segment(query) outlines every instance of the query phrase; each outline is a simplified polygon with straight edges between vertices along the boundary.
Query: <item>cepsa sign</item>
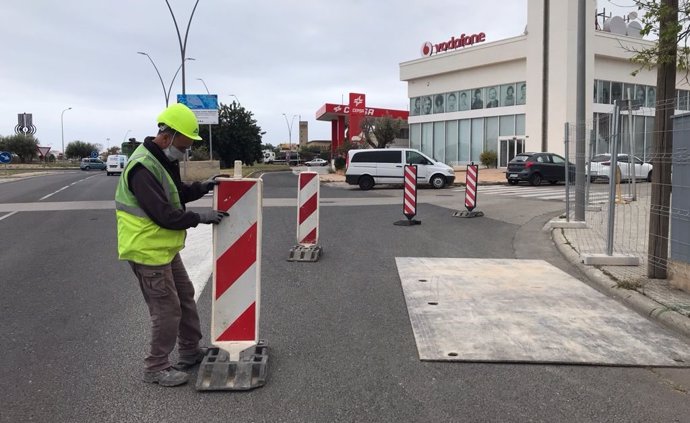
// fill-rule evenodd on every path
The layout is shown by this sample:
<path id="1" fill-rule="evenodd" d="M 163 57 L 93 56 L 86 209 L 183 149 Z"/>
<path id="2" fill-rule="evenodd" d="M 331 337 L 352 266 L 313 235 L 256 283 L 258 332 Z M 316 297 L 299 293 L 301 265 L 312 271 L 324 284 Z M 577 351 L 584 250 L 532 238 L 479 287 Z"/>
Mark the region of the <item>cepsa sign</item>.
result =
<path id="1" fill-rule="evenodd" d="M 470 46 L 477 43 L 485 41 L 486 33 L 480 32 L 481 33 L 469 35 L 463 34 L 456 38 L 453 36 L 450 40 L 435 44 L 428 42 L 424 43 L 421 50 L 423 56 L 428 57 L 435 53 L 439 53 L 467 46 Z"/>

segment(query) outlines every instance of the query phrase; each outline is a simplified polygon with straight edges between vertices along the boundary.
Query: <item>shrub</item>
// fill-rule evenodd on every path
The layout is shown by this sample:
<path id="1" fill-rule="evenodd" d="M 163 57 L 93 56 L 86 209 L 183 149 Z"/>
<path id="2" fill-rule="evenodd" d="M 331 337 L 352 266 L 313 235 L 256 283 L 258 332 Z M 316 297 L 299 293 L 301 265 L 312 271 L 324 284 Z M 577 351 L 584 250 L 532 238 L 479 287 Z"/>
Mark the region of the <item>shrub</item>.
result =
<path id="1" fill-rule="evenodd" d="M 341 157 L 336 157 L 334 160 L 334 165 L 336 169 L 337 170 L 341 170 L 345 168 L 346 163 L 345 158 Z"/>
<path id="2" fill-rule="evenodd" d="M 490 151 L 485 151 L 480 154 L 480 162 L 485 166 L 488 168 L 495 168 L 497 165 L 497 153 L 492 150 L 488 150 Z"/>

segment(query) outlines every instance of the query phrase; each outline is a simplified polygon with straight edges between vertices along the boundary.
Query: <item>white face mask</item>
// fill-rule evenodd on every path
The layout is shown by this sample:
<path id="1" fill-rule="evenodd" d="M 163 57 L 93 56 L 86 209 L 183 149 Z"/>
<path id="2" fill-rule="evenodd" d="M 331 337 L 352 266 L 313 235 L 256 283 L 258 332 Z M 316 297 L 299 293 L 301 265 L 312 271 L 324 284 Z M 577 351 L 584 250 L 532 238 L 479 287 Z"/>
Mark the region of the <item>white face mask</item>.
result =
<path id="1" fill-rule="evenodd" d="M 167 158 L 171 161 L 180 161 L 184 160 L 185 154 L 185 152 L 181 151 L 173 145 L 173 141 L 171 141 L 171 143 L 167 148 L 163 150 Z M 173 135 L 173 139 L 174 141 L 174 137 Z"/>

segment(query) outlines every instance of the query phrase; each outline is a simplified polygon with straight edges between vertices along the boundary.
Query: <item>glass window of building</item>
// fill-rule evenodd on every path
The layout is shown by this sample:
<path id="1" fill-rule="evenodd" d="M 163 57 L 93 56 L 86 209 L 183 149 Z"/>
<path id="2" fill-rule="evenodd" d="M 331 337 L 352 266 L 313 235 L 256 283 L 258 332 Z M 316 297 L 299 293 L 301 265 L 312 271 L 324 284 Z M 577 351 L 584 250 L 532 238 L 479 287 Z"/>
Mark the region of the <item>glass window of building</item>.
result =
<path id="1" fill-rule="evenodd" d="M 612 82 L 611 85 L 611 101 L 612 105 L 615 101 L 620 101 L 624 98 L 622 97 L 623 91 L 623 84 L 620 82 Z"/>
<path id="2" fill-rule="evenodd" d="M 626 83 L 623 86 L 623 99 L 629 99 L 634 98 L 635 92 L 635 88 L 634 84 L 630 84 Z"/>
<path id="3" fill-rule="evenodd" d="M 598 80 L 596 85 L 597 87 L 597 103 L 604 104 L 610 104 L 610 81 Z"/>
<path id="4" fill-rule="evenodd" d="M 526 88 L 526 82 L 518 82 L 517 85 L 517 94 L 516 92 L 517 97 L 516 104 L 520 105 L 524 105 L 526 102 L 526 97 L 527 93 Z"/>
<path id="5" fill-rule="evenodd" d="M 416 97 L 411 99 L 410 104 L 410 115 L 413 116 L 418 116 L 421 114 L 422 98 L 420 97 Z"/>
<path id="6" fill-rule="evenodd" d="M 646 102 L 646 86 L 642 85 L 636 85 L 635 88 L 635 94 L 634 96 L 635 104 L 639 106 L 645 106 Z"/>
<path id="7" fill-rule="evenodd" d="M 410 127 L 410 147 L 416 149 L 421 150 L 421 130 L 422 124 L 411 124 Z"/>
<path id="8" fill-rule="evenodd" d="M 518 114 L 520 115 L 515 115 L 515 134 L 518 135 L 525 135 L 525 115 L 523 114 Z"/>
<path id="9" fill-rule="evenodd" d="M 471 107 L 472 110 L 481 109 L 485 108 L 484 107 L 484 89 L 482 88 L 478 88 L 471 90 L 472 94 Z"/>
<path id="10" fill-rule="evenodd" d="M 420 150 L 426 154 L 431 156 L 433 149 L 433 123 L 429 122 L 430 123 L 422 123 L 422 131 L 421 146 Z"/>
<path id="11" fill-rule="evenodd" d="M 498 147 L 499 121 L 499 117 L 486 117 L 485 120 L 485 129 L 484 133 L 485 137 L 484 144 L 482 152 L 485 151 L 497 151 Z"/>
<path id="12" fill-rule="evenodd" d="M 445 122 L 434 122 L 434 143 L 433 154 L 429 154 L 436 160 L 439 161 L 443 161 L 445 156 Z"/>
<path id="13" fill-rule="evenodd" d="M 488 87 L 486 90 L 486 99 L 485 108 L 492 108 L 499 107 L 499 102 L 498 89 L 500 89 L 496 86 L 492 86 L 494 87 Z"/>
<path id="14" fill-rule="evenodd" d="M 442 94 L 436 94 L 434 97 L 433 113 L 445 113 L 444 95 Z"/>
<path id="15" fill-rule="evenodd" d="M 446 143 L 445 150 L 445 157 L 444 162 L 450 165 L 458 161 L 458 147 L 459 143 L 458 132 L 458 123 L 457 119 L 452 121 L 446 121 L 446 134 L 445 139 Z"/>
<path id="16" fill-rule="evenodd" d="M 428 115 L 432 113 L 432 100 L 431 96 L 423 96 L 422 99 L 422 114 L 424 115 Z"/>
<path id="17" fill-rule="evenodd" d="M 459 91 L 458 111 L 463 111 L 470 110 L 470 106 L 472 97 L 471 91 L 467 90 L 463 91 Z"/>
<path id="18" fill-rule="evenodd" d="M 499 119 L 499 136 L 511 136 L 516 134 L 515 129 L 515 115 L 509 115 L 505 116 L 501 116 Z"/>
<path id="19" fill-rule="evenodd" d="M 655 87 L 651 86 L 647 87 L 646 101 L 647 107 L 652 107 L 652 108 L 656 107 L 656 91 Z"/>
<path id="20" fill-rule="evenodd" d="M 446 101 L 446 112 L 454 112 L 458 110 L 458 93 L 456 92 L 451 92 L 447 94 Z"/>
<path id="21" fill-rule="evenodd" d="M 475 161 L 479 161 L 480 156 L 484 149 L 484 118 L 475 118 L 471 120 L 471 149 L 470 160 Z"/>
<path id="22" fill-rule="evenodd" d="M 501 86 L 501 106 L 511 106 L 515 105 L 515 84 L 507 84 Z"/>
<path id="23" fill-rule="evenodd" d="M 459 121 L 459 142 L 458 161 L 465 163 L 470 163 L 471 131 L 471 121 L 468 119 L 464 119 Z"/>

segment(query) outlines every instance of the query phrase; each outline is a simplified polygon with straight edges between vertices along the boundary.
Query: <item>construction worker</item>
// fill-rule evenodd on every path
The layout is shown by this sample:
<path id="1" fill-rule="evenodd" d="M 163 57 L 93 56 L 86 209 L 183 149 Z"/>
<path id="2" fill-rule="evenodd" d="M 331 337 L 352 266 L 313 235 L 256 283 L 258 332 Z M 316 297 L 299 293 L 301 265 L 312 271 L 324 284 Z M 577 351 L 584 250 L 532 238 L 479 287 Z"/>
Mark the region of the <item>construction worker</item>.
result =
<path id="1" fill-rule="evenodd" d="M 167 107 L 158 117 L 158 133 L 153 139 L 149 138 L 133 152 L 120 178 L 115 197 L 118 234 L 118 253 L 120 259 L 128 261 L 139 282 L 141 291 L 149 309 L 152 327 L 150 351 L 145 360 L 144 381 L 165 386 L 179 386 L 189 381 L 185 371 L 200 362 L 206 353 L 206 348 L 200 348 L 199 342 L 202 337 L 194 295 L 194 289 L 179 254 L 184 246 L 186 230 L 199 224 L 218 224 L 227 213 L 211 210 L 196 212 L 185 210 L 185 204 L 202 197 L 218 183 L 215 176 L 203 182 L 182 183 L 178 164 L 195 140 L 200 140 L 198 122 L 194 114 L 187 106 L 178 103 Z M 174 366 L 170 365 L 169 356 L 178 341 L 179 362 Z"/>

